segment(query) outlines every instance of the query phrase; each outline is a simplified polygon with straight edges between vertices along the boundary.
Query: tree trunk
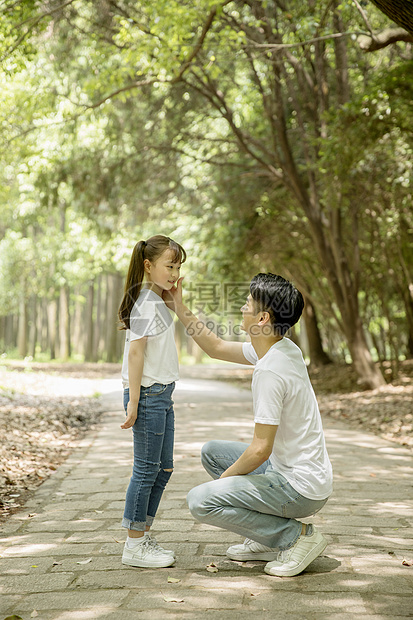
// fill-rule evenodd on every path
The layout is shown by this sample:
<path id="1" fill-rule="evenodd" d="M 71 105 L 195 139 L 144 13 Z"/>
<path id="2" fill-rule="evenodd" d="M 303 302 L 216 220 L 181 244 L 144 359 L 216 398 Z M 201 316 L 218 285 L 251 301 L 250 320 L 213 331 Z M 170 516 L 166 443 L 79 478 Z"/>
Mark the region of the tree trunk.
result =
<path id="1" fill-rule="evenodd" d="M 25 298 L 22 298 L 19 308 L 18 336 L 18 355 L 24 358 L 27 356 L 28 348 L 28 306 L 26 302 Z"/>
<path id="2" fill-rule="evenodd" d="M 83 329 L 85 330 L 84 351 L 84 355 L 85 361 L 94 361 L 93 343 L 94 337 L 94 322 L 93 318 L 94 310 L 94 301 L 95 293 L 94 281 L 89 286 L 87 296 L 87 301 L 84 316 L 84 322 Z"/>
<path id="3" fill-rule="evenodd" d="M 80 286 L 77 286 L 74 291 L 75 300 L 72 324 L 73 325 L 71 342 L 72 350 L 75 354 L 82 355 L 84 351 L 84 346 L 85 338 L 84 340 L 83 317 L 83 306 L 84 308 L 82 292 Z"/>
<path id="4" fill-rule="evenodd" d="M 348 75 L 348 62 L 347 57 L 346 38 L 340 38 L 334 39 L 336 80 L 338 89 L 338 100 L 341 105 L 347 103 L 350 97 L 350 89 Z M 342 32 L 345 30 L 342 22 L 341 14 L 337 7 L 339 3 L 335 1 L 335 9 L 333 17 L 333 24 L 336 32 Z"/>
<path id="5" fill-rule="evenodd" d="M 303 318 L 305 326 L 309 349 L 310 362 L 311 366 L 321 366 L 331 364 L 332 361 L 323 348 L 316 312 L 314 307 L 307 297 L 305 300 L 305 304 L 303 312 Z"/>
<path id="6" fill-rule="evenodd" d="M 39 315 L 39 335 L 40 333 L 39 339 L 40 347 L 42 352 L 48 350 L 49 345 L 48 332 L 48 317 L 47 313 L 48 309 L 48 302 L 44 297 L 41 301 L 41 311 Z"/>
<path id="7" fill-rule="evenodd" d="M 49 341 L 50 355 L 51 359 L 55 359 L 57 350 L 57 317 L 58 313 L 57 302 L 54 298 L 48 305 L 47 309 L 48 321 L 48 331 Z"/>
<path id="8" fill-rule="evenodd" d="M 38 304 L 36 296 L 33 295 L 30 304 L 31 308 L 29 326 L 29 355 L 34 359 L 36 355 L 36 348 L 38 337 Z"/>
<path id="9" fill-rule="evenodd" d="M 70 335 L 70 320 L 69 291 L 69 287 L 66 285 L 61 287 L 60 292 L 59 317 L 60 355 L 63 360 L 68 360 L 71 354 Z"/>
<path id="10" fill-rule="evenodd" d="M 377 389 L 387 384 L 381 372 L 373 362 L 360 318 L 358 318 L 352 323 L 347 331 L 347 343 L 349 347 L 355 369 L 359 378 L 359 382 L 368 389 Z"/>
<path id="11" fill-rule="evenodd" d="M 412 0 L 371 0 L 371 2 L 377 6 L 380 10 L 396 23 L 408 31 L 413 34 L 413 4 Z"/>
<path id="12" fill-rule="evenodd" d="M 103 299 L 103 276 L 99 274 L 98 279 L 97 290 L 96 313 L 95 326 L 93 340 L 93 361 L 98 361 L 101 356 L 101 352 L 104 347 L 104 343 L 102 343 L 102 333 L 103 331 L 102 326 L 104 318 L 103 317 L 103 306 L 104 308 Z"/>
<path id="13" fill-rule="evenodd" d="M 106 338 L 106 362 L 117 362 L 117 342 L 119 335 L 117 316 L 118 309 L 121 296 L 122 278 L 117 274 L 108 274 L 107 279 L 107 287 Z"/>

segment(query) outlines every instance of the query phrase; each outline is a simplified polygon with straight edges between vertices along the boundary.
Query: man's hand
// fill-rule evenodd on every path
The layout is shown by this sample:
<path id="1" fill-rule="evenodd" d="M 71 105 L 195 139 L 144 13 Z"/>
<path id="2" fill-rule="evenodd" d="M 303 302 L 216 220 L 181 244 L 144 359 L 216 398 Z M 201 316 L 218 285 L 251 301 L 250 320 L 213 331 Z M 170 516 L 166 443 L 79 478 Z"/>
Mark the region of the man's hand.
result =
<path id="1" fill-rule="evenodd" d="M 121 426 L 122 429 L 128 429 L 132 427 L 135 423 L 137 418 L 137 406 L 132 406 L 131 402 L 129 400 L 127 407 L 127 416 L 125 421 Z"/>
<path id="2" fill-rule="evenodd" d="M 184 276 L 177 280 L 176 285 L 172 287 L 169 291 L 165 290 L 162 293 L 162 297 L 164 301 L 168 308 L 176 313 L 178 305 L 182 304 L 182 283 Z"/>

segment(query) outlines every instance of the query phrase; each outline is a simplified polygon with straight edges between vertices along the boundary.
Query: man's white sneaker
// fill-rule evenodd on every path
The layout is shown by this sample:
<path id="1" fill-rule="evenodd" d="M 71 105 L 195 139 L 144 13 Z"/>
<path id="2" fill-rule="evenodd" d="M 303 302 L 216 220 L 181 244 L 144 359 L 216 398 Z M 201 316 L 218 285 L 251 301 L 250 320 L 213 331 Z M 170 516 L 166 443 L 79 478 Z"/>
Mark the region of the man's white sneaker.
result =
<path id="1" fill-rule="evenodd" d="M 162 547 L 157 543 L 156 539 L 149 534 L 146 536 L 150 539 L 149 544 L 154 548 L 161 552 L 161 553 L 170 555 L 174 557 L 175 557 L 175 554 L 173 550 L 167 550 Z"/>
<path id="2" fill-rule="evenodd" d="M 281 577 L 285 576 L 287 577 L 294 576 L 300 573 L 317 557 L 323 552 L 327 545 L 326 539 L 312 525 L 313 531 L 311 535 L 301 535 L 298 539 L 294 546 L 286 550 L 279 552 L 276 560 L 270 562 L 265 566 L 264 570 L 267 574 Z"/>
<path id="3" fill-rule="evenodd" d="M 175 561 L 175 557 L 169 553 L 164 553 L 155 541 L 155 545 L 153 544 L 153 540 L 148 536 L 143 536 L 141 540 L 130 549 L 125 542 L 122 558 L 122 563 L 130 566 L 146 568 L 158 568 L 171 566 Z"/>
<path id="4" fill-rule="evenodd" d="M 242 561 L 254 560 L 269 561 L 277 558 L 279 551 L 280 550 L 271 548 L 250 539 L 246 538 L 243 544 L 234 545 L 228 548 L 226 553 L 227 557 L 233 560 Z"/>

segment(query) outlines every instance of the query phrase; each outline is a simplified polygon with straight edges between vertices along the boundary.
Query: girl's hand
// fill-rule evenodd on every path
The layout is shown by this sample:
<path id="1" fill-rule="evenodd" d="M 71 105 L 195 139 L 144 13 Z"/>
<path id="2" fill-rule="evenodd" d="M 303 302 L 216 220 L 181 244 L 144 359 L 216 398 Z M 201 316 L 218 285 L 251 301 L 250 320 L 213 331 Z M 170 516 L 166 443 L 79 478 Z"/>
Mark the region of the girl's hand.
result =
<path id="1" fill-rule="evenodd" d="M 121 426 L 122 429 L 128 429 L 132 427 L 136 421 L 137 417 L 137 406 L 132 406 L 129 400 L 127 407 L 127 416 L 125 421 Z"/>
<path id="2" fill-rule="evenodd" d="M 177 308 L 182 302 L 182 282 L 184 278 L 183 276 L 177 280 L 176 285 L 172 287 L 169 291 L 165 290 L 162 293 L 162 297 L 165 303 L 169 309 L 175 312 Z"/>

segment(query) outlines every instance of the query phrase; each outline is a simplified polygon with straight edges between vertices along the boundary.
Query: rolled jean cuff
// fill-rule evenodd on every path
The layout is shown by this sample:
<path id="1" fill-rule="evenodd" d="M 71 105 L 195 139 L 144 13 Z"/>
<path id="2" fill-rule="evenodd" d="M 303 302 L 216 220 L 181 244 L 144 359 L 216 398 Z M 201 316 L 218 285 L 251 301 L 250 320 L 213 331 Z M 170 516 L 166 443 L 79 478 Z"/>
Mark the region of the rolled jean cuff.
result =
<path id="1" fill-rule="evenodd" d="M 150 516 L 148 515 L 146 519 L 146 525 L 147 527 L 151 527 L 154 521 L 154 518 L 156 517 Z"/>
<path id="2" fill-rule="evenodd" d="M 122 527 L 132 530 L 139 531 L 145 531 L 145 530 L 147 523 L 145 522 L 133 522 L 129 519 L 123 518 L 122 523 Z"/>

